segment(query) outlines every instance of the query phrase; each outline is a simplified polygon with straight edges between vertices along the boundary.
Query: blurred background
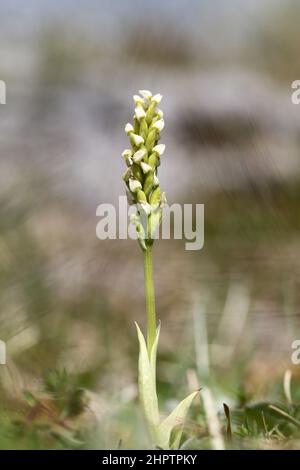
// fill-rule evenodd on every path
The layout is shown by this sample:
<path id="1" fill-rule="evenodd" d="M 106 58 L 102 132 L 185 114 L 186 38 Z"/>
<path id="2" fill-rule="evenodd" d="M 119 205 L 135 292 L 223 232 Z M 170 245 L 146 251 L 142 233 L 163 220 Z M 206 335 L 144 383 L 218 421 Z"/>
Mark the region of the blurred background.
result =
<path id="1" fill-rule="evenodd" d="M 0 79 L 7 83 L 7 104 L 0 107 L 0 338 L 7 343 L 7 365 L 0 366 L 0 448 L 144 448 L 149 445 L 138 405 L 136 384 L 138 347 L 133 320 L 144 326 L 143 268 L 141 251 L 135 241 L 96 239 L 96 208 L 101 202 L 115 203 L 125 190 L 121 177 L 125 167 L 120 153 L 128 146 L 123 126 L 133 115 L 132 95 L 142 88 L 162 93 L 166 124 L 163 141 L 168 146 L 159 175 L 169 203 L 205 203 L 205 247 L 199 252 L 184 250 L 184 241 L 158 241 L 155 247 L 155 278 L 158 315 L 162 322 L 158 369 L 158 392 L 162 409 L 166 412 L 197 383 L 211 391 L 215 411 L 224 427 L 222 403 L 244 416 L 268 401 L 285 402 L 287 388 L 281 383 L 286 369 L 292 370 L 292 400 L 300 400 L 300 367 L 291 364 L 291 342 L 300 338 L 300 214 L 300 107 L 291 104 L 291 82 L 300 78 L 299 32 L 300 8 L 299 1 L 216 0 L 86 1 L 13 0 L 0 6 Z M 196 438 L 200 448 L 210 447 L 209 428 L 201 402 L 194 404 L 186 434 Z M 299 436 L 287 431 L 270 443 L 266 438 L 254 445 L 268 446 L 299 445 Z M 253 429 L 237 421 L 237 433 L 255 440 L 260 436 L 261 414 Z"/>

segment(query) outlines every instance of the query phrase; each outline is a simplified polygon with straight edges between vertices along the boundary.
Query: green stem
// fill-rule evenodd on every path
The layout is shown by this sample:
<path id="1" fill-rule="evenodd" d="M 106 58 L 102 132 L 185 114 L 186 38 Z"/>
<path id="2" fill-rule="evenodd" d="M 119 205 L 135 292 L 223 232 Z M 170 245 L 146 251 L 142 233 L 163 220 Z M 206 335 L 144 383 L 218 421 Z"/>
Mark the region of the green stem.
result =
<path id="1" fill-rule="evenodd" d="M 146 300 L 147 322 L 147 345 L 149 356 L 156 336 L 156 322 L 155 299 L 155 295 L 153 279 L 153 269 L 152 250 L 152 246 L 148 245 L 146 250 L 144 252 L 144 270 L 145 288 Z"/>

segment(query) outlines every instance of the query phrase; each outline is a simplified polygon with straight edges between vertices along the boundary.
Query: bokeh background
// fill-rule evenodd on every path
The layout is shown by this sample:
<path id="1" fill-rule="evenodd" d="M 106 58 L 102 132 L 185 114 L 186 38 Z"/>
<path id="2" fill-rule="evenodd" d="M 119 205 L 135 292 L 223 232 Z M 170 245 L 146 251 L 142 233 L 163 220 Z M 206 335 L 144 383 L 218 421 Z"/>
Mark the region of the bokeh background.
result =
<path id="1" fill-rule="evenodd" d="M 222 405 L 224 401 L 234 410 L 249 410 L 266 401 L 286 402 L 282 379 L 287 369 L 292 370 L 292 400 L 300 399 L 300 367 L 291 364 L 291 342 L 300 338 L 300 239 L 300 107 L 291 104 L 291 82 L 300 78 L 299 30 L 300 10 L 298 1 L 215 0 L 87 1 L 14 0 L 0 4 L 0 78 L 7 84 L 7 104 L 0 107 L 0 337 L 7 343 L 7 365 L 0 366 L 0 448 L 118 448 L 144 448 L 148 443 L 137 401 L 137 344 L 134 319 L 144 326 L 144 305 L 142 255 L 135 241 L 99 241 L 96 237 L 96 208 L 101 202 L 116 203 L 124 188 L 121 176 L 125 166 L 120 152 L 128 145 L 123 126 L 133 116 L 132 95 L 142 88 L 162 93 L 166 124 L 162 140 L 168 146 L 159 175 L 170 203 L 205 203 L 205 247 L 199 252 L 185 251 L 183 241 L 158 241 L 155 248 L 155 278 L 158 314 L 162 324 L 158 371 L 159 397 L 163 411 L 167 411 L 197 383 L 209 388 L 223 427 Z M 196 403 L 191 415 L 186 435 L 198 438 L 199 448 L 210 447 L 208 424 L 200 402 Z M 288 444 L 277 440 L 254 444 L 274 447 Z M 239 428 L 241 436 L 250 430 Z"/>

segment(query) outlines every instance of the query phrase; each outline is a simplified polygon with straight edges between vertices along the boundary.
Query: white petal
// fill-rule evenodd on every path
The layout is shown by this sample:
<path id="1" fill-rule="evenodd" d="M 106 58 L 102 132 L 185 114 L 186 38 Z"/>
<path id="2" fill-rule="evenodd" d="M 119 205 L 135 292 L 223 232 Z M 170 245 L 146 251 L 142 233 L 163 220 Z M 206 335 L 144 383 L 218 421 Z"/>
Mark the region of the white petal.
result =
<path id="1" fill-rule="evenodd" d="M 153 96 L 151 100 L 152 101 L 158 103 L 156 104 L 160 103 L 161 99 L 162 101 L 163 96 L 161 94 L 157 94 Z"/>
<path id="2" fill-rule="evenodd" d="M 136 152 L 135 153 L 133 156 L 133 161 L 136 163 L 140 163 L 143 158 L 146 152 L 146 150 L 145 149 L 141 149 Z"/>
<path id="3" fill-rule="evenodd" d="M 159 178 L 157 177 L 158 176 L 154 174 L 153 183 L 156 188 L 159 184 Z"/>
<path id="4" fill-rule="evenodd" d="M 164 121 L 165 120 L 161 119 L 157 121 L 153 124 L 153 127 L 159 131 L 162 131 L 164 127 Z"/>
<path id="5" fill-rule="evenodd" d="M 163 155 L 163 154 L 165 150 L 165 146 L 166 148 L 165 144 L 160 144 L 156 145 L 153 149 L 153 151 L 157 153 L 159 156 Z"/>
<path id="6" fill-rule="evenodd" d="M 144 143 L 144 139 L 140 136 L 136 134 L 131 134 L 132 137 L 136 146 L 139 146 Z"/>
<path id="7" fill-rule="evenodd" d="M 164 191 L 161 195 L 161 207 L 162 207 L 167 204 L 167 200 L 165 192 Z"/>
<path id="8" fill-rule="evenodd" d="M 141 162 L 141 167 L 144 174 L 146 174 L 153 169 L 152 168 L 149 164 L 148 164 L 144 162 Z"/>
<path id="9" fill-rule="evenodd" d="M 152 96 L 152 93 L 148 90 L 139 90 L 139 92 L 143 97 L 144 98 L 148 100 L 150 100 Z"/>
<path id="10" fill-rule="evenodd" d="M 122 155 L 124 158 L 131 157 L 132 155 L 132 151 L 129 149 L 125 149 L 122 153 Z"/>
<path id="11" fill-rule="evenodd" d="M 135 109 L 135 115 L 138 120 L 139 120 L 145 117 L 146 115 L 145 111 L 144 110 L 141 106 L 137 106 Z"/>
<path id="12" fill-rule="evenodd" d="M 129 182 L 129 186 L 130 190 L 134 193 L 138 190 L 136 189 L 140 189 L 142 188 L 141 184 L 138 180 L 130 179 Z"/>
<path id="13" fill-rule="evenodd" d="M 139 104 L 144 104 L 144 102 L 143 98 L 138 95 L 133 95 L 133 99 L 136 104 L 141 103 Z"/>
<path id="14" fill-rule="evenodd" d="M 150 204 L 146 202 L 144 202 L 140 203 L 140 204 L 145 213 L 148 215 L 152 212 L 151 211 L 152 208 Z"/>
<path id="15" fill-rule="evenodd" d="M 132 125 L 133 124 L 127 123 L 125 127 L 125 132 L 127 135 L 132 132 L 134 131 L 134 129 Z"/>

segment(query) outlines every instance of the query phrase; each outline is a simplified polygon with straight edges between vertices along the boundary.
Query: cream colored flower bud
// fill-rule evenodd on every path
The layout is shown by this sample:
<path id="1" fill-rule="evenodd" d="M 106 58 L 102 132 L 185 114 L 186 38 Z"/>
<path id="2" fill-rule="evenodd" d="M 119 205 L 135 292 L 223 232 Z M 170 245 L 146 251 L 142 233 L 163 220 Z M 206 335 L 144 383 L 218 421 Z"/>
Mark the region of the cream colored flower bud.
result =
<path id="1" fill-rule="evenodd" d="M 159 144 L 154 147 L 153 148 L 153 152 L 156 152 L 159 156 L 163 155 L 163 154 L 165 150 L 165 146 L 166 148 L 165 144 Z"/>
<path id="2" fill-rule="evenodd" d="M 144 103 L 144 102 L 143 98 L 138 95 L 134 94 L 136 95 L 133 95 L 133 99 L 136 104 L 140 104 L 143 105 Z"/>
<path id="3" fill-rule="evenodd" d="M 135 115 L 138 120 L 142 120 L 140 119 L 145 118 L 146 114 L 146 113 L 142 106 L 137 106 L 135 109 Z"/>
<path id="4" fill-rule="evenodd" d="M 133 194 L 134 193 L 137 191 L 137 190 L 142 188 L 142 187 L 141 183 L 137 180 L 133 179 L 130 179 L 129 182 L 129 187 Z"/>
<path id="5" fill-rule="evenodd" d="M 152 96 L 152 93 L 148 90 L 139 90 L 139 92 L 142 96 L 144 98 L 148 100 L 150 100 Z"/>
<path id="6" fill-rule="evenodd" d="M 158 108 L 156 113 L 159 118 L 162 119 L 164 115 L 163 111 L 159 109 Z"/>
<path id="7" fill-rule="evenodd" d="M 161 197 L 161 207 L 162 207 L 167 204 L 167 200 L 165 192 L 162 192 Z"/>
<path id="8" fill-rule="evenodd" d="M 145 149 L 141 149 L 136 152 L 135 153 L 133 156 L 133 161 L 136 163 L 140 163 L 145 155 L 146 154 L 146 150 Z"/>
<path id="9" fill-rule="evenodd" d="M 126 149 L 122 152 L 122 156 L 125 158 L 131 157 L 133 153 L 132 154 L 132 150 L 128 149 Z"/>
<path id="10" fill-rule="evenodd" d="M 125 149 L 122 154 L 122 155 L 126 162 L 127 166 L 131 166 L 133 162 L 132 157 L 132 151 L 128 149 Z"/>
<path id="11" fill-rule="evenodd" d="M 163 97 L 161 94 L 157 94 L 153 96 L 151 100 L 151 101 L 157 103 L 155 104 L 159 104 L 161 101 Z"/>
<path id="12" fill-rule="evenodd" d="M 145 213 L 147 214 L 145 215 L 149 215 L 151 212 L 152 208 L 150 204 L 146 202 L 142 202 L 141 204 L 140 202 L 140 205 Z"/>
<path id="13" fill-rule="evenodd" d="M 144 139 L 140 136 L 136 134 L 133 134 L 132 132 L 131 137 L 133 140 L 135 145 L 138 146 L 142 145 L 144 143 Z"/>
<path id="14" fill-rule="evenodd" d="M 152 167 L 148 164 L 144 162 L 141 162 L 141 167 L 144 174 L 146 174 L 150 171 L 152 171 Z"/>
<path id="15" fill-rule="evenodd" d="M 163 130 L 164 126 L 164 121 L 165 120 L 161 119 L 157 121 L 153 124 L 153 128 L 154 128 L 159 131 L 159 132 Z"/>
<path id="16" fill-rule="evenodd" d="M 159 181 L 159 177 L 158 179 L 157 175 L 154 174 L 153 182 L 153 186 L 155 187 L 159 186 L 160 182 Z"/>
<path id="17" fill-rule="evenodd" d="M 132 125 L 133 124 L 127 123 L 125 127 L 125 132 L 128 136 L 132 131 L 133 133 L 134 129 Z"/>

